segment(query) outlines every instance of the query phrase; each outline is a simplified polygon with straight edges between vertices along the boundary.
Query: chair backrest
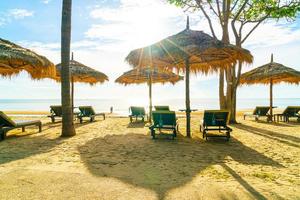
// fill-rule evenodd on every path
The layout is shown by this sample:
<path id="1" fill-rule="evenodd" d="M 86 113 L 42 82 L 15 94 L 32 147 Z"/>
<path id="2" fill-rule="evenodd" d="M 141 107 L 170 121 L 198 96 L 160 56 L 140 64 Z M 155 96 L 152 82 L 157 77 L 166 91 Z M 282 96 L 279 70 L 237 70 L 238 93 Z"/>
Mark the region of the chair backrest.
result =
<path id="1" fill-rule="evenodd" d="M 228 124 L 229 120 L 230 112 L 225 110 L 205 110 L 203 119 L 205 126 L 226 126 Z"/>
<path id="2" fill-rule="evenodd" d="M 176 113 L 173 111 L 153 111 L 152 114 L 153 122 L 154 126 L 162 127 L 165 126 L 175 126 L 176 124 Z"/>
<path id="3" fill-rule="evenodd" d="M 54 105 L 50 106 L 50 112 L 53 113 L 57 116 L 62 116 L 62 106 L 58 105 Z"/>
<path id="4" fill-rule="evenodd" d="M 253 115 L 264 116 L 266 116 L 270 109 L 270 107 L 266 106 L 258 106 L 254 109 L 253 114 Z"/>
<path id="5" fill-rule="evenodd" d="M 283 111 L 283 115 L 290 116 L 297 116 L 297 114 L 298 114 L 300 110 L 300 106 L 289 106 Z"/>
<path id="6" fill-rule="evenodd" d="M 0 112 L 0 127 L 15 127 L 16 125 L 16 123 L 12 120 L 4 113 L 1 111 Z"/>
<path id="7" fill-rule="evenodd" d="M 158 111 L 170 111 L 170 110 L 169 106 L 154 106 L 155 110 Z"/>
<path id="8" fill-rule="evenodd" d="M 80 114 L 83 116 L 88 116 L 95 115 L 96 114 L 92 106 L 80 106 L 78 107 L 80 111 Z"/>
<path id="9" fill-rule="evenodd" d="M 131 112 L 132 113 L 130 114 L 134 116 L 145 115 L 145 108 L 144 107 L 140 107 L 132 106 L 130 108 Z"/>

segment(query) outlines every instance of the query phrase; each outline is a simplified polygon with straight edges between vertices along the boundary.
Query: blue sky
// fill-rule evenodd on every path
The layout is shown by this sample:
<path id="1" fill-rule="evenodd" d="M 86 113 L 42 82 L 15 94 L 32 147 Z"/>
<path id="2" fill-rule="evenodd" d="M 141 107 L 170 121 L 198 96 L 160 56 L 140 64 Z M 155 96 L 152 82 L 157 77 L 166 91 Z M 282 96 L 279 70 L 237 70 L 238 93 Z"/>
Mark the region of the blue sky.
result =
<path id="1" fill-rule="evenodd" d="M 166 3 L 162 0 L 73 0 L 72 47 L 76 60 L 107 74 L 111 78 L 109 82 L 92 87 L 82 84 L 76 84 L 75 97 L 83 99 L 94 98 L 132 98 L 132 96 L 140 96 L 142 101 L 147 98 L 147 85 L 131 86 L 126 87 L 114 83 L 115 78 L 131 68 L 123 61 L 129 51 L 135 48 L 150 44 L 185 29 L 186 14 L 180 9 Z M 60 62 L 60 34 L 61 12 L 61 0 L 13 0 L 9 1 L 0 1 L 0 37 L 12 41 L 46 56 L 56 64 Z M 270 53 L 274 53 L 275 61 L 294 68 L 300 70 L 300 19 L 292 23 L 278 22 L 268 22 L 259 27 L 244 45 L 254 54 L 254 64 L 243 68 L 243 72 L 270 61 Z M 4 78 L 0 79 L 1 98 L 60 98 L 60 85 L 51 80 L 37 81 L 32 81 L 25 72 L 10 79 Z M 218 98 L 218 84 L 217 75 L 205 76 L 199 74 L 192 77 L 191 84 L 191 98 Z M 184 98 L 184 81 L 174 86 L 166 84 L 166 85 L 154 85 L 155 99 Z M 268 98 L 268 86 L 246 86 L 239 89 L 238 98 Z M 300 98 L 298 86 L 282 84 L 275 86 L 274 95 L 278 98 Z M 200 13 L 191 14 L 191 28 L 204 31 L 210 34 L 207 23 L 199 14 Z M 217 31 L 220 35 L 219 28 Z"/>

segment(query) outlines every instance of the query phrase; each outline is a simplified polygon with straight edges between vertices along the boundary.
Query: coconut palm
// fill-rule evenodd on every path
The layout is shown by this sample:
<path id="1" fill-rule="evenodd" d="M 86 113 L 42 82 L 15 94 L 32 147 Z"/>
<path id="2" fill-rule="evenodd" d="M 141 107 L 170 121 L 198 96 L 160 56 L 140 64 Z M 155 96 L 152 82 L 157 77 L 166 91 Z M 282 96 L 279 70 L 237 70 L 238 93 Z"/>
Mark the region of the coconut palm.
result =
<path id="1" fill-rule="evenodd" d="M 71 29 L 71 18 L 72 4 L 72 0 L 63 0 L 62 14 L 61 35 L 61 64 L 62 68 L 61 73 L 61 86 L 62 120 L 62 132 L 61 136 L 66 136 L 64 137 L 72 136 L 76 134 L 73 122 L 73 120 L 70 90 L 70 73 L 69 69 L 70 55 L 70 51 Z"/>

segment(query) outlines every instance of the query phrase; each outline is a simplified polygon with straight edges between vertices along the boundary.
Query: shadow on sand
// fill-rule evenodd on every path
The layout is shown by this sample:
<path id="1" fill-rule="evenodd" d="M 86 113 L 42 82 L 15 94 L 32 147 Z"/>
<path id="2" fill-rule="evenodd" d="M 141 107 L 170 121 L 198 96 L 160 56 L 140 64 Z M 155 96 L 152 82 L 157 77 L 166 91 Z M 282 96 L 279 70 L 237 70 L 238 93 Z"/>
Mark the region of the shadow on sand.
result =
<path id="1" fill-rule="evenodd" d="M 66 140 L 72 139 L 58 136 L 55 138 L 48 138 L 46 133 L 44 131 L 61 126 L 61 122 L 57 122 L 53 123 L 50 122 L 43 124 L 43 129 L 42 133 L 39 133 L 33 129 L 37 128 L 33 127 L 28 128 L 28 130 L 33 130 L 35 131 L 30 131 L 19 134 L 20 129 L 16 129 L 14 133 L 9 132 L 9 133 L 5 140 L 0 142 L 0 165 L 6 163 L 26 158 L 35 155 L 44 153 L 49 152 L 56 146 L 62 144 Z M 80 124 L 75 122 L 75 129 L 89 124 L 90 122 Z M 33 135 L 35 137 L 27 137 Z"/>
<path id="2" fill-rule="evenodd" d="M 132 122 L 127 125 L 127 128 L 141 128 L 145 127 L 146 123 L 147 122 L 138 121 L 136 122 Z"/>
<path id="3" fill-rule="evenodd" d="M 243 124 L 234 124 L 233 127 L 258 135 L 280 142 L 286 144 L 290 146 L 296 147 L 300 147 L 299 142 L 300 144 L 300 138 L 289 135 L 284 134 L 276 132 L 250 126 Z"/>
<path id="4" fill-rule="evenodd" d="M 96 138 L 91 140 L 84 145 L 78 148 L 82 159 L 92 174 L 102 177 L 113 177 L 121 180 L 127 183 L 155 191 L 160 199 L 163 199 L 169 190 L 182 186 L 189 182 L 199 173 L 211 165 L 218 164 L 225 166 L 224 169 L 228 171 L 254 198 L 265 199 L 263 195 L 258 192 L 229 167 L 225 165 L 228 159 L 244 164 L 250 164 L 267 165 L 275 167 L 283 167 L 279 163 L 244 145 L 233 138 L 229 143 L 222 140 L 211 140 L 208 142 L 201 142 L 198 140 L 188 139 L 180 137 L 174 141 L 170 140 L 151 140 L 149 136 L 137 134 L 130 134 L 126 135 L 108 135 L 103 138 Z"/>

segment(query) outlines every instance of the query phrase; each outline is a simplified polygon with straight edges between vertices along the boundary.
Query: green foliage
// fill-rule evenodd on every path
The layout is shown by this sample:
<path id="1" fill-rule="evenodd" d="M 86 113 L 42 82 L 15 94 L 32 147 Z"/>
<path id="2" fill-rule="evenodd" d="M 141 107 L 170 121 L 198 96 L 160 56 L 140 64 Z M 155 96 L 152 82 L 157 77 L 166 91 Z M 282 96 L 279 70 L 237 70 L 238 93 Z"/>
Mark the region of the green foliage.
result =
<path id="1" fill-rule="evenodd" d="M 284 1 L 272 0 L 232 0 L 230 5 L 231 9 L 230 18 L 236 18 L 236 20 L 243 22 L 256 22 L 262 19 L 278 19 L 280 18 L 295 19 L 300 12 L 300 0 L 288 0 Z M 218 12 L 210 12 L 211 10 L 218 11 L 217 4 L 218 1 L 220 10 L 222 10 L 223 1 L 221 0 L 167 0 L 170 4 L 187 9 L 194 11 L 198 9 L 202 6 L 206 11 L 208 13 L 213 13 L 218 15 Z M 223 13 L 221 12 L 218 17 L 222 17 Z"/>

